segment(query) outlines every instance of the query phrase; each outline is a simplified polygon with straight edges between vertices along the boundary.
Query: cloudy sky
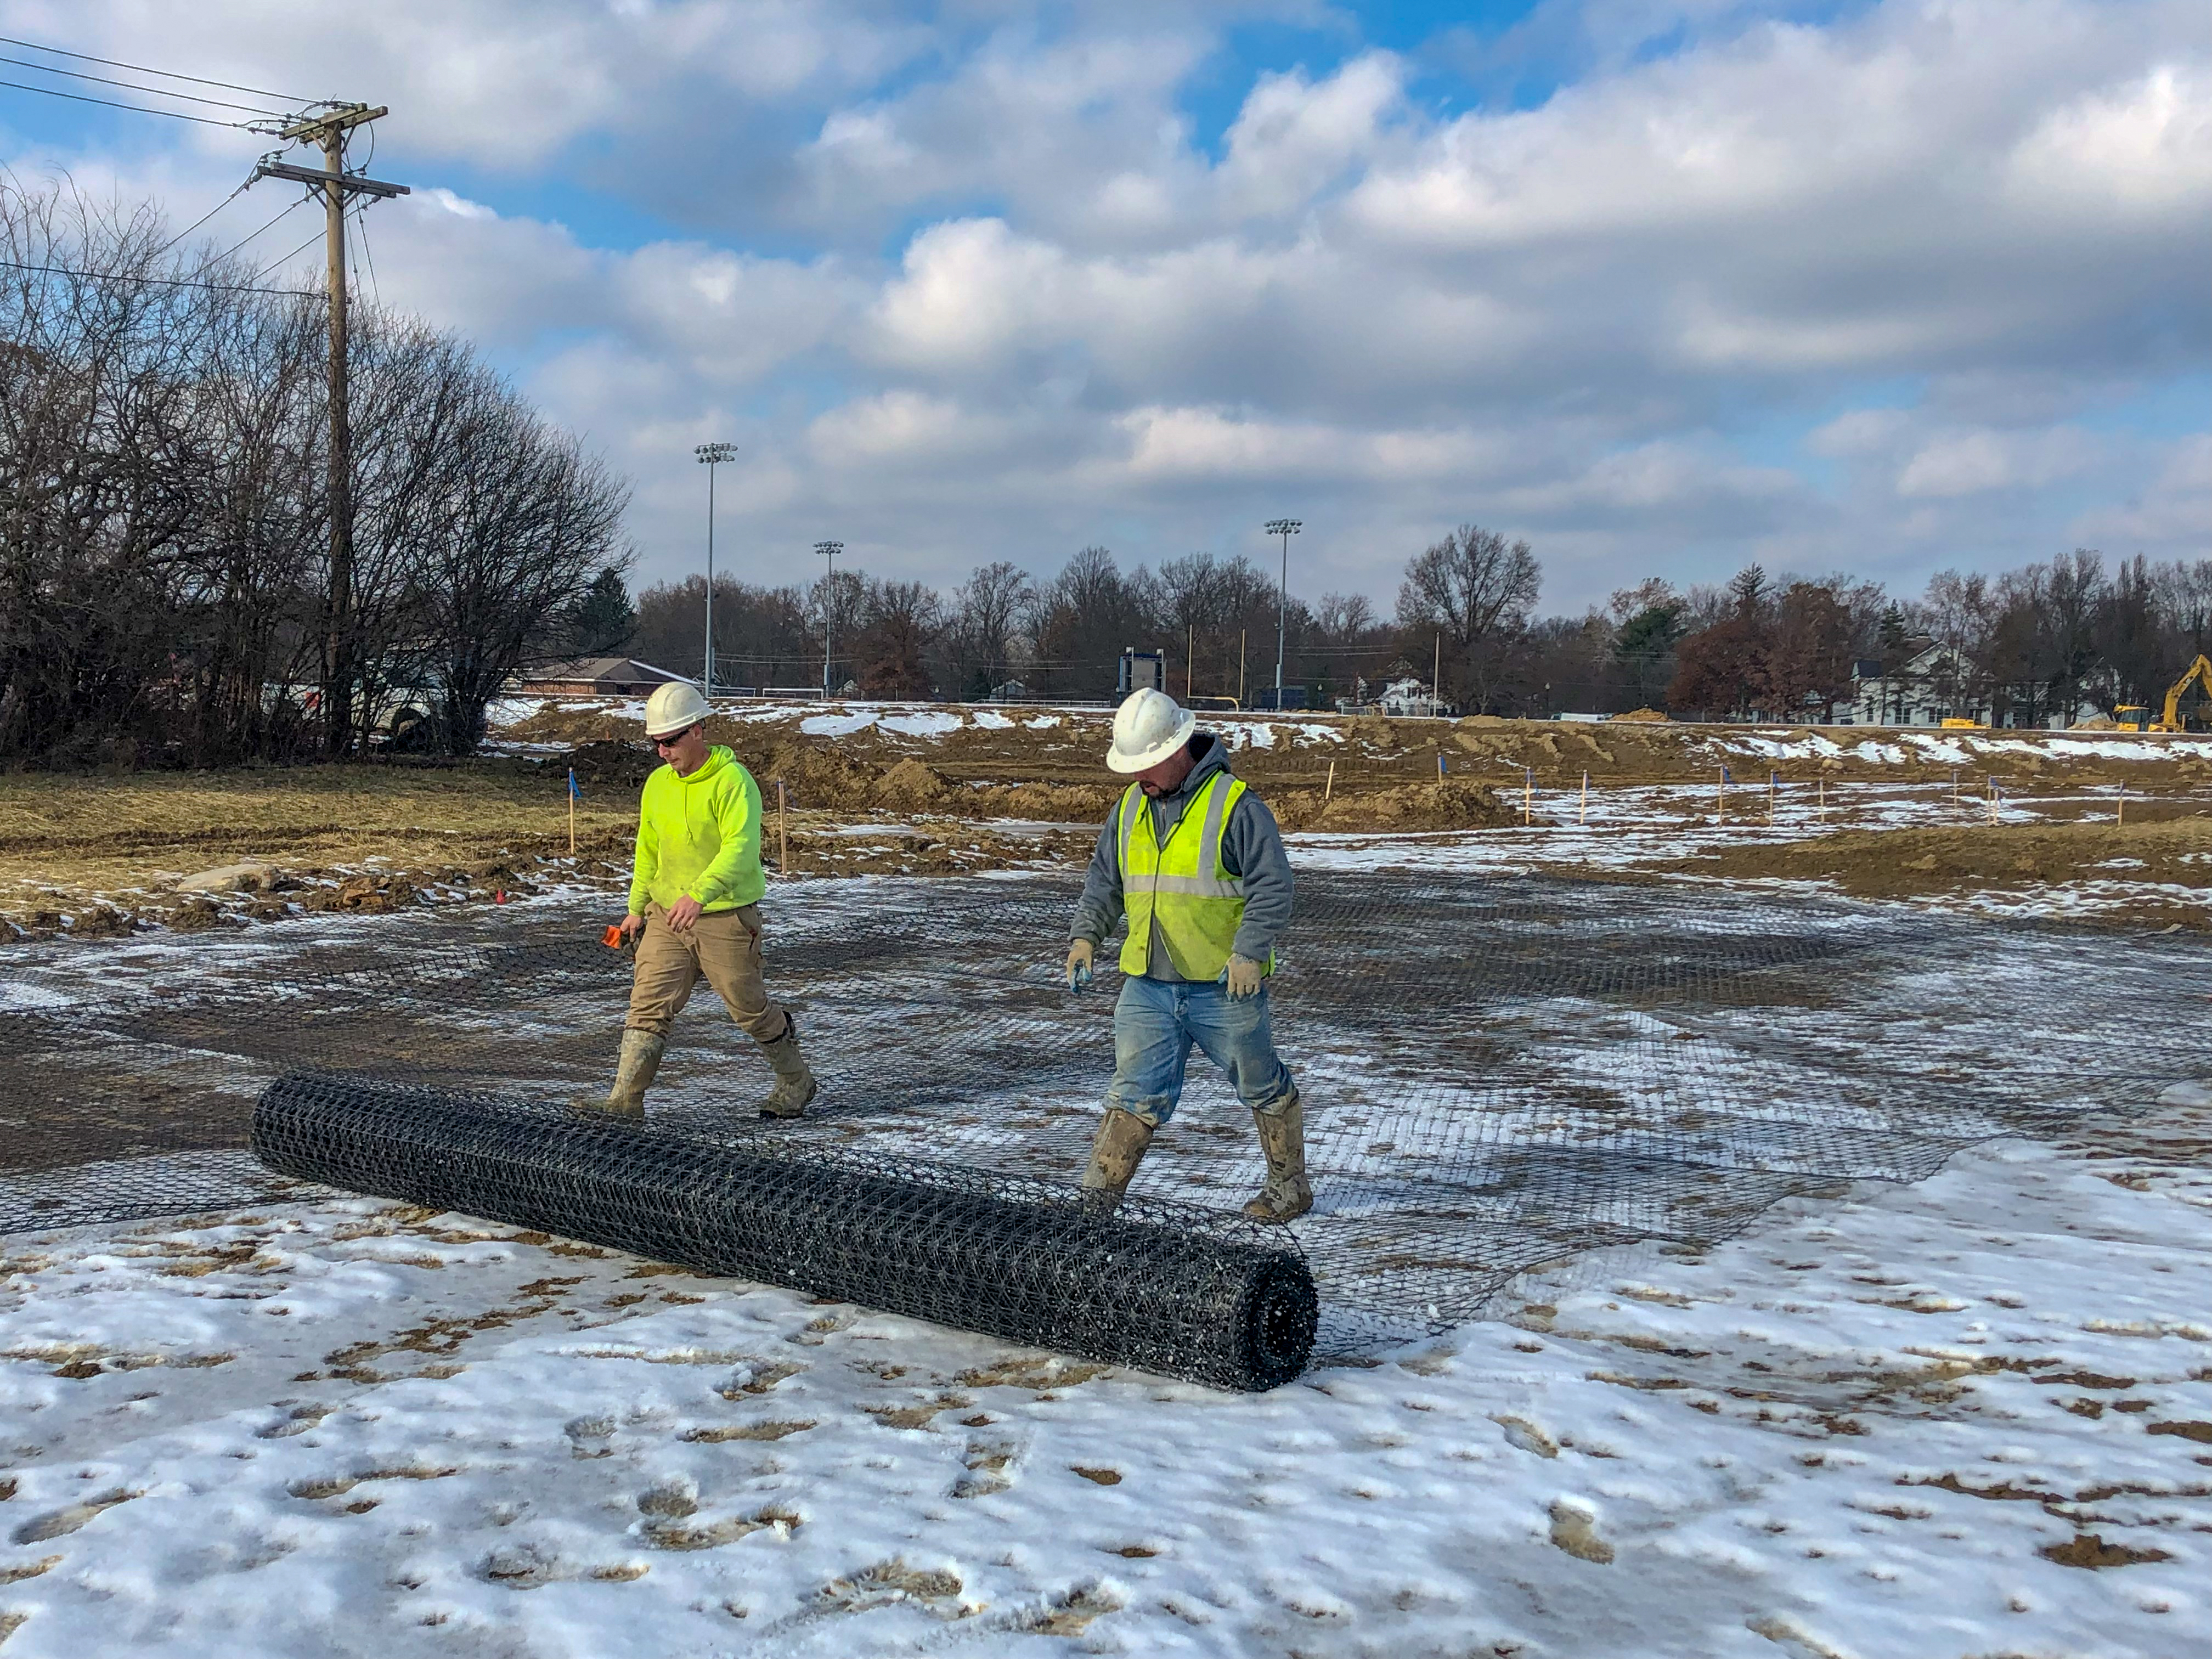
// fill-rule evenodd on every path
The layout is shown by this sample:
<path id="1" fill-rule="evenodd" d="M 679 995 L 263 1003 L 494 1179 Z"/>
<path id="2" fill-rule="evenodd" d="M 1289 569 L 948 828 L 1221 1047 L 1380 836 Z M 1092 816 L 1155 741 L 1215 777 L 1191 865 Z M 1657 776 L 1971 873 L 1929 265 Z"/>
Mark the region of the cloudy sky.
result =
<path id="1" fill-rule="evenodd" d="M 2200 0 L 1564 0 L 897 4 L 890 0 L 0 0 L 4 35 L 300 96 L 383 102 L 372 172 L 416 189 L 367 216 L 364 286 L 475 338 L 545 407 L 631 474 L 641 583 L 701 567 L 706 491 L 692 446 L 726 439 L 742 455 L 721 471 L 719 562 L 758 580 L 810 578 L 817 539 L 842 539 L 859 568 L 949 584 L 990 557 L 1048 572 L 1087 542 L 1147 562 L 1201 549 L 1268 556 L 1263 519 L 1299 516 L 1292 587 L 1392 595 L 1407 556 L 1464 520 L 1528 537 L 1547 567 L 1546 608 L 1572 611 L 1643 576 L 1717 580 L 1754 557 L 1775 570 L 1857 569 L 1910 592 L 1943 565 L 1995 569 L 2087 544 L 2113 556 L 2204 556 L 2212 532 L 2212 15 Z M 64 168 L 87 188 L 161 198 L 179 228 L 223 199 L 265 146 L 252 135 L 0 89 L 0 159 L 26 179 Z M 201 234 L 228 246 L 290 199 L 268 183 L 223 207 Z M 305 207 L 247 246 L 272 262 L 316 229 Z M 9 65 L 0 79 L 72 85 Z"/>

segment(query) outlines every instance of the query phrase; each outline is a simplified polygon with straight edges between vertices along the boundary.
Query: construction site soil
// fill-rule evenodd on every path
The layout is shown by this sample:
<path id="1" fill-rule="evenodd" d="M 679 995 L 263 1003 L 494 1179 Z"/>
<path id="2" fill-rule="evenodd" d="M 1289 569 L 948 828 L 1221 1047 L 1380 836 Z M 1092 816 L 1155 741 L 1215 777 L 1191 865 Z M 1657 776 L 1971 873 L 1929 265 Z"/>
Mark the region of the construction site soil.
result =
<path id="1" fill-rule="evenodd" d="M 1641 871 L 1648 879 L 1680 873 L 1730 880 L 1814 880 L 1855 898 L 1900 899 L 1943 892 L 2005 891 L 2099 878 L 2125 882 L 2138 890 L 2122 921 L 2135 925 L 2172 925 L 2212 929 L 2212 817 L 2202 813 L 2148 823 L 2062 823 L 1840 831 L 1806 840 L 1718 848 Z M 2139 890 L 2152 886 L 2171 887 L 2170 896 Z"/>
<path id="2" fill-rule="evenodd" d="M 1656 850 L 1591 836 L 1570 854 L 1577 868 L 1749 880 L 1807 878 L 1859 896 L 1899 896 L 2118 879 L 2170 886 L 2140 919 L 2203 927 L 2211 873 L 2201 840 L 2212 804 L 2212 741 L 2132 734 L 1689 726 L 1654 720 L 1588 723 L 1243 714 L 1204 715 L 1287 831 L 1324 839 L 1510 830 L 1553 817 L 1563 790 L 1639 805 L 1613 821 L 1696 823 L 1699 791 L 1727 774 L 1735 787 L 1825 785 L 1857 795 L 1829 835 Z M 488 754 L 459 763 L 414 760 L 192 773 L 0 775 L 0 939 L 227 927 L 319 911 L 371 912 L 528 898 L 553 885 L 617 885 L 627 874 L 638 789 L 657 763 L 635 701 L 514 702 L 497 709 Z M 1103 765 L 1110 709 L 811 703 L 732 705 L 709 726 L 763 785 L 768 863 L 787 876 L 948 875 L 1079 863 L 1122 785 Z M 2038 824 L 1893 828 L 1880 803 L 1947 790 L 1966 820 L 1982 795 L 2033 803 Z M 2124 831 L 2109 822 L 2114 791 L 2132 796 Z"/>

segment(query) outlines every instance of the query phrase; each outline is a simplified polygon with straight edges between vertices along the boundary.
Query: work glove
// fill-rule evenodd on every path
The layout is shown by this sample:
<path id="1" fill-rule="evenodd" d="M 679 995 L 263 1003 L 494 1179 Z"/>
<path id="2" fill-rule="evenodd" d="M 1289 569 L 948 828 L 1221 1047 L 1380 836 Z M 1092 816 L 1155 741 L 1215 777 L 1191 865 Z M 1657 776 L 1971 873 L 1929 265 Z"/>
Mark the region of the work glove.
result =
<path id="1" fill-rule="evenodd" d="M 1264 971 L 1261 963 L 1239 955 L 1231 955 L 1223 977 L 1229 997 L 1233 1000 L 1242 1000 L 1256 995 L 1263 985 Z"/>
<path id="2" fill-rule="evenodd" d="M 1091 941 L 1079 939 L 1072 941 L 1066 963 L 1066 974 L 1068 988 L 1073 992 L 1079 992 L 1086 988 L 1092 981 L 1095 946 Z"/>

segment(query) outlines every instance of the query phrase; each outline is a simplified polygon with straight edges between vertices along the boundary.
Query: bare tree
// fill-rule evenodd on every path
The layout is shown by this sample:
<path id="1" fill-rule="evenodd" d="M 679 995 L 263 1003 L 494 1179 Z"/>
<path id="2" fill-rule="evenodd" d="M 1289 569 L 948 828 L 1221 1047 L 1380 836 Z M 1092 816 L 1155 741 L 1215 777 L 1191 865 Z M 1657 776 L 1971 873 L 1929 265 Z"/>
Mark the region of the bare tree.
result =
<path id="1" fill-rule="evenodd" d="M 1486 706 L 1500 664 L 1499 644 L 1526 622 L 1540 589 L 1541 569 L 1527 541 L 1510 541 L 1501 533 L 1465 523 L 1410 561 L 1397 600 L 1400 628 L 1410 635 L 1433 633 L 1442 636 L 1446 679 L 1455 696 L 1472 709 Z"/>
<path id="2" fill-rule="evenodd" d="M 2155 568 L 2154 580 L 2160 611 L 2174 633 L 2173 656 L 2184 665 L 2197 655 L 2212 653 L 2212 559 L 2198 559 L 2193 562 L 2175 561 Z"/>
<path id="3" fill-rule="evenodd" d="M 813 678 L 834 690 L 848 678 L 836 672 L 838 665 L 853 665 L 855 637 L 865 617 L 868 586 L 860 574 L 848 570 L 826 574 L 806 588 L 807 646 L 817 671 Z M 822 653 L 825 648 L 830 653 L 826 663 Z"/>
<path id="4" fill-rule="evenodd" d="M 245 269 L 174 249 L 156 212 L 87 204 L 62 182 L 33 191 L 0 174 L 0 753 L 50 759 L 99 752 L 210 761 L 295 752 L 313 741 L 320 702 L 343 716 L 326 735 L 338 751 L 360 746 L 395 686 L 435 684 L 453 744 L 514 662 L 516 641 L 572 613 L 582 584 L 608 565 L 621 489 L 567 441 L 542 426 L 458 341 L 403 319 L 368 313 L 355 332 L 360 548 L 351 606 L 331 605 L 322 467 L 325 383 L 319 297 L 257 291 Z M 341 697 L 320 698 L 340 654 L 359 665 Z M 316 620 L 342 610 L 356 617 L 346 640 L 335 642 Z M 596 540 L 600 558 L 571 579 L 568 555 Z"/>
<path id="5" fill-rule="evenodd" d="M 1093 545 L 1078 551 L 1054 581 L 1042 589 L 1028 609 L 1036 659 L 1032 671 L 1040 686 L 1072 696 L 1104 697 L 1115 684 L 1115 664 L 1123 647 L 1152 646 L 1156 629 L 1150 614 L 1150 575 L 1141 568 L 1133 575 L 1124 575 L 1109 549 Z"/>
<path id="6" fill-rule="evenodd" d="M 412 548 L 410 609 L 429 642 L 440 696 L 440 738 L 449 754 L 471 753 L 483 735 L 485 710 L 528 650 L 549 630 L 562 627 L 597 572 L 628 562 L 617 538 L 629 490 L 569 435 L 546 426 L 496 377 L 468 363 L 447 362 L 459 383 L 443 399 L 446 476 L 426 534 Z"/>
<path id="7" fill-rule="evenodd" d="M 936 593 L 919 581 L 869 583 L 864 603 L 864 618 L 853 654 L 860 691 L 870 696 L 917 698 L 931 696 L 935 690 L 927 665 L 929 649 L 939 624 L 942 605 Z"/>
<path id="8" fill-rule="evenodd" d="M 965 696 L 984 696 L 1010 677 L 1018 622 L 1034 587 L 1028 575 L 1011 562 L 1000 560 L 976 568 L 957 592 L 952 600 L 952 623 L 948 631 L 950 684 Z"/>

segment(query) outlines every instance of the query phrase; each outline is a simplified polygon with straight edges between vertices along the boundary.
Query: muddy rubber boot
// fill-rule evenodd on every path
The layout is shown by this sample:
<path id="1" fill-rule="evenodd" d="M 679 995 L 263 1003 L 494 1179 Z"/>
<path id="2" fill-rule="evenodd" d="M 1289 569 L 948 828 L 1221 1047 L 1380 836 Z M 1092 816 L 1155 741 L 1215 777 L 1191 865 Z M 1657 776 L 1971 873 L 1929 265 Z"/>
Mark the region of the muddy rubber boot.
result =
<path id="1" fill-rule="evenodd" d="M 1087 1165 L 1079 1182 L 1079 1188 L 1107 1209 L 1118 1205 L 1151 1143 L 1155 1127 L 1141 1118 L 1121 1109 L 1109 1106 L 1104 1110 Z"/>
<path id="2" fill-rule="evenodd" d="M 665 1049 L 665 1038 L 643 1030 L 624 1030 L 614 1084 L 607 1097 L 583 1096 L 571 1101 L 571 1109 L 579 1114 L 611 1115 L 639 1121 L 645 1116 L 644 1096 L 654 1079 Z"/>
<path id="3" fill-rule="evenodd" d="M 1258 1220 L 1284 1224 L 1310 1211 L 1313 1196 L 1305 1170 L 1301 1098 L 1294 1089 L 1283 1108 L 1274 1112 L 1253 1112 L 1269 1172 L 1260 1194 L 1244 1206 L 1244 1213 Z"/>
<path id="4" fill-rule="evenodd" d="M 770 1092 L 758 1104 L 762 1117 L 787 1120 L 798 1118 L 818 1091 L 817 1084 L 800 1050 L 794 1020 L 787 1009 L 785 1034 L 773 1042 L 761 1046 L 775 1074 L 776 1081 Z"/>

